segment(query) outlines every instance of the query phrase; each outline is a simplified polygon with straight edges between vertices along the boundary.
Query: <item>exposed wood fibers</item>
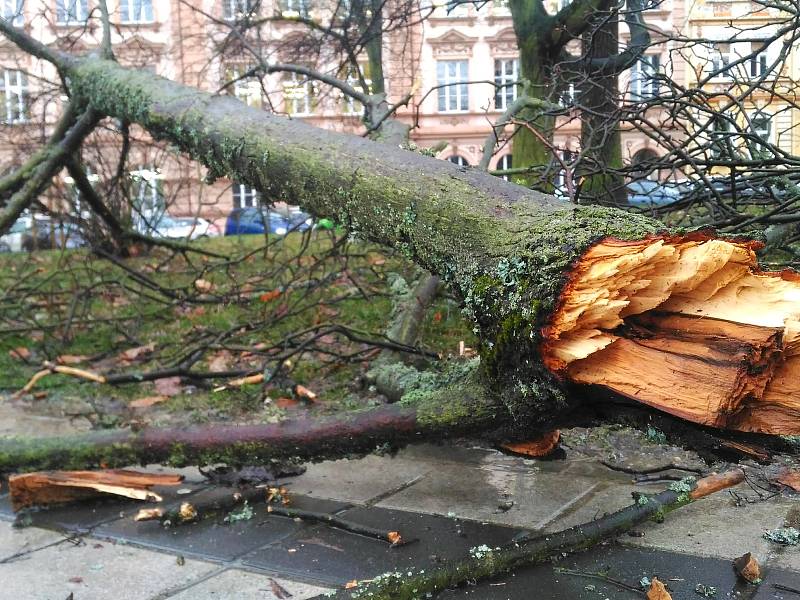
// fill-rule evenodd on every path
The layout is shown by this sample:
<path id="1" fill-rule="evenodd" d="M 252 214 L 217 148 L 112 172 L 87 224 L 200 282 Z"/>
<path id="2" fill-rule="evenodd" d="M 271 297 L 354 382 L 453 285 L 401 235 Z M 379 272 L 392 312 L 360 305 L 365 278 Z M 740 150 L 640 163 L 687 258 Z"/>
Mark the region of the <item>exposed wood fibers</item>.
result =
<path id="1" fill-rule="evenodd" d="M 680 238 L 654 238 L 631 243 L 608 239 L 594 246 L 577 264 L 561 298 L 561 304 L 544 333 L 543 356 L 548 368 L 573 382 L 598 385 L 693 422 L 723 428 L 779 434 L 800 434 L 800 276 L 794 272 L 766 273 L 757 270 L 754 241 L 740 243 L 697 236 Z"/>

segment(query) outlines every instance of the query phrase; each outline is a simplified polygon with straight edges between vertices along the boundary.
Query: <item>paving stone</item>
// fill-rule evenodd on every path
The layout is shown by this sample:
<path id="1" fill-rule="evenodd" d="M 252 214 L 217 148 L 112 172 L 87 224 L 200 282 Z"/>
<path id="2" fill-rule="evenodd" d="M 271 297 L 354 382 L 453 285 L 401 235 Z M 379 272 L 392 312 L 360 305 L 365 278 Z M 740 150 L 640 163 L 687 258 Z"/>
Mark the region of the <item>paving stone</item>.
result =
<path id="1" fill-rule="evenodd" d="M 535 464 L 521 469 L 521 463 L 514 457 L 492 455 L 485 455 L 483 462 L 475 466 L 442 463 L 437 469 L 409 487 L 379 502 L 378 506 L 443 515 L 451 514 L 463 518 L 535 529 L 543 528 L 571 506 L 593 491 L 599 485 L 595 479 L 581 476 L 565 477 L 563 473 L 545 472 Z"/>
<path id="2" fill-rule="evenodd" d="M 329 589 L 277 578 L 261 573 L 250 572 L 237 569 L 230 569 L 203 581 L 175 595 L 168 596 L 170 600 L 200 600 L 229 599 L 233 597 L 233 589 L 237 600 L 277 600 L 290 597 L 294 600 L 305 600 L 326 592 Z M 282 589 L 289 595 L 280 595 Z M 278 586 L 273 588 L 273 583 Z"/>
<path id="3" fill-rule="evenodd" d="M 91 424 L 85 417 L 58 417 L 37 415 L 29 413 L 16 403 L 3 400 L 0 404 L 0 437 L 20 436 L 25 437 L 52 437 L 87 431 L 92 428 Z"/>
<path id="4" fill-rule="evenodd" d="M 766 576 L 764 580 L 751 600 L 797 600 L 800 596 L 800 572 L 777 570 L 768 566 L 766 572 Z M 777 584 L 798 591 L 794 592 L 789 590 L 776 588 L 774 584 Z"/>
<path id="5" fill-rule="evenodd" d="M 796 501 L 778 497 L 759 502 L 737 506 L 730 494 L 721 492 L 684 507 L 668 516 L 664 524 L 648 522 L 636 528 L 644 533 L 643 537 L 624 539 L 627 544 L 728 559 L 733 559 L 750 551 L 764 565 L 770 550 L 770 543 L 763 538 L 763 531 L 782 526 L 787 513 Z M 748 492 L 747 487 L 734 488 L 743 493 Z"/>
<path id="6" fill-rule="evenodd" d="M 28 600 L 60 600 L 72 594 L 80 600 L 103 600 L 109 598 L 117 600 L 145 600 L 169 589 L 182 588 L 218 568 L 210 563 L 188 560 L 180 567 L 175 556 L 140 549 L 129 546 L 84 539 L 79 545 L 67 542 L 38 550 L 14 561 L 0 564 L 1 596 L 5 598 L 24 598 Z M 36 529 L 13 530 L 8 524 L 0 524 L 0 555 L 7 556 L 6 550 L 37 547 L 63 538 L 52 532 Z"/>
<path id="7" fill-rule="evenodd" d="M 482 544 L 497 545 L 511 540 L 519 530 L 513 528 L 373 507 L 355 507 L 339 515 L 349 520 L 388 531 L 398 531 L 406 538 L 419 540 L 397 548 L 390 547 L 386 542 L 319 525 L 295 534 L 274 544 L 261 548 L 242 558 L 244 564 L 269 570 L 288 577 L 329 585 L 340 585 L 354 579 L 366 579 L 387 571 L 428 565 L 441 560 L 461 558 L 467 555 L 469 548 Z"/>
<path id="8" fill-rule="evenodd" d="M 564 510 L 562 514 L 545 527 L 546 532 L 557 531 L 595 520 L 607 514 L 631 505 L 633 503 L 631 492 L 636 491 L 644 493 L 654 493 L 662 490 L 665 486 L 661 484 L 657 486 L 639 486 L 631 484 L 609 483 L 601 482 L 592 492 L 580 498 Z"/>
<path id="9" fill-rule="evenodd" d="M 609 600 L 641 600 L 642 592 L 625 589 L 601 579 L 560 572 L 556 568 L 568 569 L 586 574 L 603 574 L 607 577 L 637 588 L 642 577 L 657 577 L 667 585 L 674 600 L 697 600 L 702 597 L 694 591 L 697 584 L 715 587 L 717 592 L 713 599 L 745 597 L 738 595 L 753 592 L 751 586 L 738 582 L 729 561 L 627 547 L 615 544 L 610 544 L 588 552 L 563 559 L 555 566 L 545 565 L 518 570 L 514 573 L 496 580 L 457 590 L 446 591 L 436 598 L 443 600 L 471 598 L 478 600 Z"/>
<path id="10" fill-rule="evenodd" d="M 433 468 L 429 463 L 402 456 L 393 457 L 369 455 L 360 459 L 329 461 L 307 465 L 305 474 L 283 480 L 292 492 L 353 503 L 363 504 L 374 498 L 380 497 L 406 485 L 422 476 Z"/>
<path id="11" fill-rule="evenodd" d="M 254 500 L 251 504 L 254 510 L 252 519 L 231 523 L 224 523 L 225 513 L 214 513 L 196 523 L 166 528 L 158 521 L 135 522 L 132 517 L 121 519 L 101 525 L 93 532 L 98 536 L 124 540 L 139 544 L 180 553 L 210 560 L 229 561 L 258 547 L 284 538 L 306 527 L 304 523 L 298 523 L 291 519 L 267 514 L 265 502 L 258 503 Z M 341 503 L 322 499 L 294 496 L 292 507 L 321 512 L 332 512 L 340 510 L 348 506 Z M 212 503 L 232 493 L 230 488 L 210 488 L 190 497 L 190 501 L 197 506 Z M 253 494 L 263 499 L 263 491 L 258 491 Z"/>

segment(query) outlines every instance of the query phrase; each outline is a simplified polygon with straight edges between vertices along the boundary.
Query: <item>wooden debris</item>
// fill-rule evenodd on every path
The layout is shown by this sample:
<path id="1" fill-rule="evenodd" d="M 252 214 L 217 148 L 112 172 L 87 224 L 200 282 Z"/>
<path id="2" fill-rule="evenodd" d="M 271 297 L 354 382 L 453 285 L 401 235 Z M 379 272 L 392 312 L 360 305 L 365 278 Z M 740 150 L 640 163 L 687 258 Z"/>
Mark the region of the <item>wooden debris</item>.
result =
<path id="1" fill-rule="evenodd" d="M 153 508 L 146 508 L 140 509 L 134 517 L 134 521 L 141 521 L 154 520 L 162 518 L 164 514 L 163 508 L 159 507 L 155 507 Z"/>
<path id="2" fill-rule="evenodd" d="M 302 385 L 297 384 L 294 389 L 295 395 L 300 398 L 310 401 L 316 401 L 317 397 L 316 393 Z"/>
<path id="3" fill-rule="evenodd" d="M 45 368 L 34 374 L 28 382 L 15 396 L 20 396 L 24 394 L 29 393 L 42 378 L 53 373 L 58 373 L 84 379 L 98 383 L 106 383 L 106 378 L 102 375 L 85 370 L 63 365 L 59 365 L 46 361 L 43 364 Z"/>
<path id="4" fill-rule="evenodd" d="M 9 477 L 9 489 L 14 512 L 33 505 L 41 506 L 67 502 L 104 494 L 111 494 L 140 500 L 161 502 L 161 497 L 150 490 L 154 485 L 169 486 L 181 484 L 183 476 L 175 475 L 142 473 L 128 470 L 106 470 L 104 471 L 50 471 L 13 475 Z"/>
<path id="5" fill-rule="evenodd" d="M 672 597 L 667 590 L 664 584 L 656 578 L 653 578 L 646 595 L 647 600 L 672 600 Z"/>
<path id="6" fill-rule="evenodd" d="M 534 457 L 543 457 L 549 455 L 557 448 L 560 441 L 560 430 L 554 430 L 533 440 L 521 442 L 502 444 L 500 447 L 514 453 Z"/>
<path id="7" fill-rule="evenodd" d="M 760 583 L 762 578 L 760 565 L 755 557 L 753 557 L 751 553 L 746 553 L 746 554 L 738 558 L 733 561 L 735 572 L 736 570 L 737 575 L 749 583 L 755 584 Z"/>

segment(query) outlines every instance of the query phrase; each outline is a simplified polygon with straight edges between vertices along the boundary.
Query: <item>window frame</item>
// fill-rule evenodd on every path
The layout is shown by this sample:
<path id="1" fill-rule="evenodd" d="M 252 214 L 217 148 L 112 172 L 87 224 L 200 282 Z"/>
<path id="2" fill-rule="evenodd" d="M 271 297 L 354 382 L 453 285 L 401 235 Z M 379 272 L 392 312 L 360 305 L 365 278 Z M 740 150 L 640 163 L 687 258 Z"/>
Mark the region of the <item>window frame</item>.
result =
<path id="1" fill-rule="evenodd" d="M 497 171 L 509 170 L 513 168 L 513 154 L 505 154 L 499 158 L 496 164 L 495 169 Z M 504 174 L 499 176 L 506 181 L 510 181 L 510 175 Z"/>
<path id="2" fill-rule="evenodd" d="M 24 25 L 24 0 L 0 0 L 0 17 L 10 22 L 13 26 L 20 27 Z"/>
<path id="3" fill-rule="evenodd" d="M 259 195 L 258 190 L 243 183 L 234 181 L 231 185 L 232 200 L 233 208 L 236 209 L 241 209 L 259 206 Z M 243 200 L 246 202 L 243 204 Z"/>
<path id="4" fill-rule="evenodd" d="M 0 123 L 7 125 L 18 125 L 30 123 L 30 91 L 28 85 L 27 74 L 21 69 L 2 69 L 0 77 L 0 96 L 3 101 L 1 109 L 3 113 Z M 16 82 L 10 81 L 13 76 Z"/>
<path id="5" fill-rule="evenodd" d="M 749 71 L 750 77 L 754 79 L 765 76 L 768 72 L 768 54 L 767 56 L 768 44 L 766 42 L 751 42 L 751 53 Z"/>
<path id="6" fill-rule="evenodd" d="M 436 60 L 437 78 L 437 113 L 464 113 L 470 111 L 469 86 L 469 59 L 453 59 L 451 60 Z M 449 72 L 450 65 L 454 65 L 456 73 L 452 76 Z M 455 109 L 450 107 L 455 99 Z"/>
<path id="7" fill-rule="evenodd" d="M 494 80 L 495 84 L 494 97 L 494 106 L 495 110 L 506 110 L 510 104 L 514 102 L 518 96 L 518 85 L 515 83 L 519 81 L 519 57 L 511 58 L 494 58 Z M 513 81 L 515 85 L 508 85 L 512 83 Z M 509 64 L 511 68 L 509 73 Z"/>
<path id="8" fill-rule="evenodd" d="M 712 79 L 733 80 L 734 76 L 731 65 L 733 54 L 732 42 L 713 42 L 711 49 L 711 56 L 710 60 L 711 66 Z M 728 49 L 723 51 L 724 46 Z"/>
<path id="9" fill-rule="evenodd" d="M 629 95 L 632 100 L 649 100 L 657 97 L 659 90 L 659 83 L 657 79 L 661 66 L 661 54 L 642 54 L 631 67 L 630 74 L 630 84 Z"/>
<path id="10" fill-rule="evenodd" d="M 452 163 L 460 167 L 469 167 L 471 166 L 467 159 L 461 155 L 455 154 L 450 156 L 447 160 Z"/>
<path id="11" fill-rule="evenodd" d="M 155 22 L 155 9 L 153 0 L 119 0 L 119 7 L 120 23 L 125 25 L 132 24 L 150 24 Z M 129 18 L 135 7 L 136 3 L 139 3 L 139 17 L 145 10 L 149 6 L 149 19 L 135 18 Z M 123 17 L 127 14 L 127 18 Z"/>
<path id="12" fill-rule="evenodd" d="M 312 116 L 314 113 L 314 91 L 312 79 L 294 72 L 288 72 L 284 78 L 283 83 L 283 93 L 284 111 L 289 115 L 296 117 Z M 299 90 L 304 88 L 305 94 L 301 97 L 290 97 L 286 92 L 290 89 Z M 296 111 L 297 103 L 301 101 L 304 103 L 304 111 Z M 288 109 L 291 102 L 292 110 Z M 301 82 L 299 78 L 303 79 Z"/>
<path id="13" fill-rule="evenodd" d="M 252 13 L 256 5 L 255 0 L 223 0 L 223 6 L 222 15 L 224 20 L 230 22 L 238 21 Z"/>
<path id="14" fill-rule="evenodd" d="M 85 24 L 90 13 L 89 0 L 56 0 L 56 25 L 61 26 L 70 26 Z M 77 12 L 73 13 L 70 11 L 73 6 Z M 67 18 L 64 19 L 60 18 L 63 16 Z M 74 14 L 75 18 L 71 18 Z M 81 16 L 81 10 L 83 13 Z"/>

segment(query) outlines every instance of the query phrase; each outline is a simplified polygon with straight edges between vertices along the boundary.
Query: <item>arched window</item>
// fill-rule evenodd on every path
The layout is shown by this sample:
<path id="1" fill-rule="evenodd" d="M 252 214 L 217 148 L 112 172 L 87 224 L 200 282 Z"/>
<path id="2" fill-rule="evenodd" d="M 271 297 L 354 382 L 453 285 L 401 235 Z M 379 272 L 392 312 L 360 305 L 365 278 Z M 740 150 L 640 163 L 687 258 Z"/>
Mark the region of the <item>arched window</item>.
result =
<path id="1" fill-rule="evenodd" d="M 462 156 L 458 155 L 454 155 L 448 158 L 450 162 L 462 167 L 466 167 L 470 166 L 469 162 Z"/>
<path id="2" fill-rule="evenodd" d="M 513 168 L 513 160 L 511 154 L 506 154 L 499 159 L 497 163 L 496 170 L 501 171 L 509 170 Z M 509 175 L 502 175 L 502 178 L 507 181 L 511 179 Z"/>
<path id="3" fill-rule="evenodd" d="M 647 179 L 658 180 L 658 174 L 656 168 L 658 161 L 658 155 L 653 149 L 647 148 L 643 148 L 638 151 L 632 156 L 631 163 L 634 172 L 638 178 L 646 177 Z"/>

